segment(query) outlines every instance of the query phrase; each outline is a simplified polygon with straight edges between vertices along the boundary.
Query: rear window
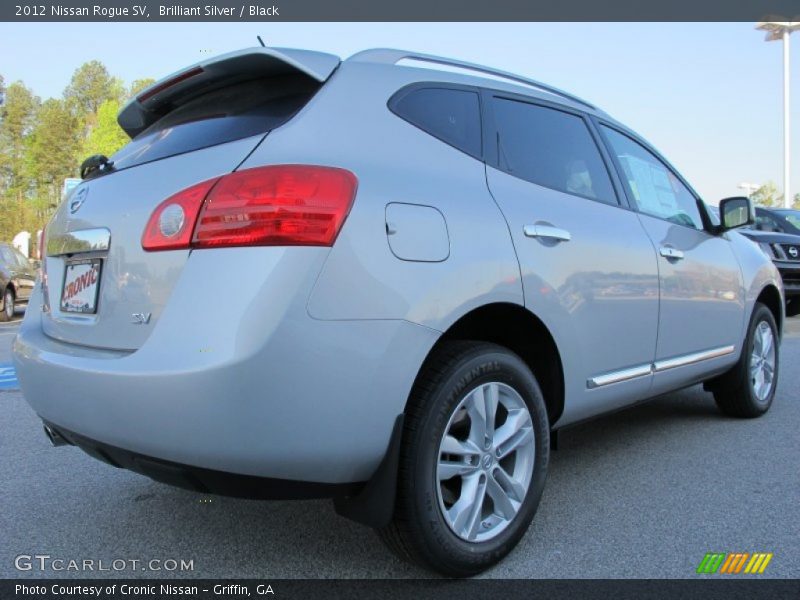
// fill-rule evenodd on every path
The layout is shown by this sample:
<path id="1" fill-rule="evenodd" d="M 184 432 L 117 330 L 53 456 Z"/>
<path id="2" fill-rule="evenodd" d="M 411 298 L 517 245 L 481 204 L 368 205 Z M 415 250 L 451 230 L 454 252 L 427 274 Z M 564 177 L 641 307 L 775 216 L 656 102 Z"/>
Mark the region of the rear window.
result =
<path id="1" fill-rule="evenodd" d="M 425 88 L 400 91 L 390 102 L 390 108 L 397 115 L 435 137 L 474 157 L 481 157 L 481 132 L 479 95 L 473 91 L 447 88 Z"/>
<path id="2" fill-rule="evenodd" d="M 320 85 L 317 81 L 303 75 L 288 76 L 246 81 L 208 92 L 173 109 L 134 138 L 112 157 L 116 170 L 268 132 L 286 122 L 309 101 Z"/>

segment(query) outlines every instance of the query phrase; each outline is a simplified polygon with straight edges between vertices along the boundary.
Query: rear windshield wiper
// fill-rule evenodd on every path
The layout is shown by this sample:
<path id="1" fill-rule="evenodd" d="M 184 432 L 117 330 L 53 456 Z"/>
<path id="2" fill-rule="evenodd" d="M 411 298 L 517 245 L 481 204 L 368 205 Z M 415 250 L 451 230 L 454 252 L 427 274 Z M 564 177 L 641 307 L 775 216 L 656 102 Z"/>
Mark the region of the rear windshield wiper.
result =
<path id="1" fill-rule="evenodd" d="M 83 180 L 91 179 L 107 173 L 113 170 L 114 162 L 108 159 L 105 155 L 97 154 L 98 155 L 93 155 L 84 160 L 80 167 L 80 175 Z"/>

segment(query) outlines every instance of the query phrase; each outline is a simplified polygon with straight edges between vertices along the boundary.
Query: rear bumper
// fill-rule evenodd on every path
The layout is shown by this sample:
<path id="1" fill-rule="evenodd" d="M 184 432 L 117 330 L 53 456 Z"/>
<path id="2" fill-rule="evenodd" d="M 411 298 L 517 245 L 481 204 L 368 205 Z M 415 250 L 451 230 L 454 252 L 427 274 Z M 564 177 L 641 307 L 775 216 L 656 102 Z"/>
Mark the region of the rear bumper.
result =
<path id="1" fill-rule="evenodd" d="M 259 477 L 230 473 L 181 464 L 146 456 L 84 437 L 49 423 L 45 423 L 53 435 L 71 445 L 76 446 L 91 456 L 115 467 L 127 469 L 163 483 L 202 493 L 254 499 L 271 500 L 326 498 L 341 498 L 355 495 L 361 490 L 363 484 L 334 484 Z"/>
<path id="2" fill-rule="evenodd" d="M 321 321 L 308 316 L 305 303 L 318 271 L 308 268 L 294 281 L 252 281 L 253 261 L 227 261 L 231 281 L 240 282 L 224 313 L 209 313 L 209 307 L 183 288 L 190 284 L 182 274 L 167 307 L 143 346 L 133 353 L 93 349 L 54 340 L 43 333 L 40 294 L 37 288 L 13 346 L 14 361 L 26 400 L 42 419 L 56 428 L 99 444 L 165 463 L 246 476 L 328 484 L 368 481 L 385 453 L 397 415 L 402 411 L 419 367 L 440 333 L 400 320 L 350 321 Z M 220 272 L 204 264 L 199 272 Z M 212 261 L 213 251 L 199 258 Z"/>

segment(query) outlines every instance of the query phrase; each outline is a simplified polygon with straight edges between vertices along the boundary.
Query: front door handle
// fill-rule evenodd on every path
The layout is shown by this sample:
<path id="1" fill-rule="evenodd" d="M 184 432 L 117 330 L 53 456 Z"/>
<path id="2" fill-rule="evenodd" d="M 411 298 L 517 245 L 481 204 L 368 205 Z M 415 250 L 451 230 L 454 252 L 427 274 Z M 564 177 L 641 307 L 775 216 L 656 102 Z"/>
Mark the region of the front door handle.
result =
<path id="1" fill-rule="evenodd" d="M 667 259 L 680 260 L 684 258 L 684 252 L 669 246 L 662 246 L 659 251 L 661 256 L 667 258 Z"/>
<path id="2" fill-rule="evenodd" d="M 567 242 L 571 240 L 571 234 L 566 230 L 550 225 L 537 223 L 533 225 L 525 225 L 523 229 L 524 234 L 526 237 L 537 238 L 541 238 Z"/>

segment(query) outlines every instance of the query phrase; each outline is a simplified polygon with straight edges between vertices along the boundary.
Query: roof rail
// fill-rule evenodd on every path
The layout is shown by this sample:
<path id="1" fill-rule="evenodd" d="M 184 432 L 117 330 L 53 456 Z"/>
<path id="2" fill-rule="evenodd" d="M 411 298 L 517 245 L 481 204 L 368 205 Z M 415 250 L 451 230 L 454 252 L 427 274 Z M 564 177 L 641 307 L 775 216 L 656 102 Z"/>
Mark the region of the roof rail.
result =
<path id="1" fill-rule="evenodd" d="M 405 59 L 459 68 L 490 75 L 536 88 L 541 90 L 570 100 L 595 110 L 598 108 L 587 101 L 562 90 L 535 80 L 519 76 L 512 73 L 473 63 L 411 51 L 383 48 L 376 48 L 362 51 L 351 56 L 347 61 L 393 64 Z"/>

